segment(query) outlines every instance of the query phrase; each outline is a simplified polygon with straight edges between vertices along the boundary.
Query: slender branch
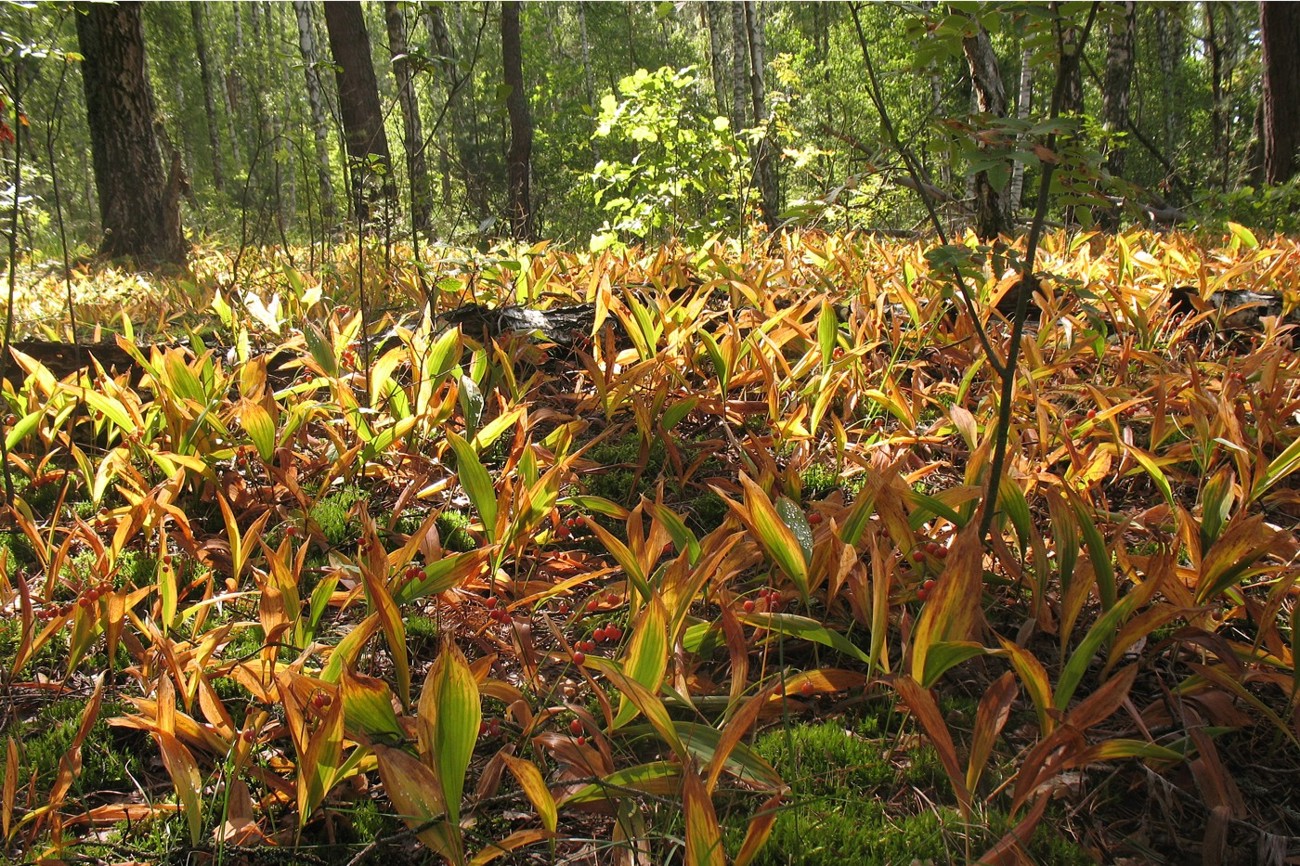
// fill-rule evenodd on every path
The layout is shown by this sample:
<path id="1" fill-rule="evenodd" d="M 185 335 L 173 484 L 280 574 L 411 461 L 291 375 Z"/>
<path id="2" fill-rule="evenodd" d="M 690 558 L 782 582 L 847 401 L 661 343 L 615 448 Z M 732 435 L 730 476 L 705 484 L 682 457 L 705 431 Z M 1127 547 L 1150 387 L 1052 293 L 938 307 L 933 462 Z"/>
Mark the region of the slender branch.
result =
<path id="1" fill-rule="evenodd" d="M 985 537 L 991 528 L 1006 460 L 1016 373 L 1025 323 L 1027 317 L 1037 249 L 1043 232 L 1049 202 L 1051 178 L 1056 164 L 1045 160 L 1039 188 L 1036 212 L 1030 229 L 1013 319 L 1006 363 L 1007 372 L 1002 378 L 993 456 L 988 479 L 988 488 L 983 499 L 979 529 L 980 537 Z M 1077 43 L 1067 52 L 1060 17 L 1060 3 L 1054 2 L 1051 7 L 1057 16 L 1055 25 L 1060 58 L 1056 83 L 1049 113 L 1049 120 L 1055 120 L 1059 115 L 1070 75 L 1078 70 L 1081 55 L 1100 5 L 1097 1 L 1091 5 L 1086 23 Z M 1045 143 L 1047 151 L 1055 151 L 1056 133 L 1050 132 Z"/>
<path id="2" fill-rule="evenodd" d="M 875 67 L 872 61 L 859 15 L 860 3 L 852 3 L 850 8 L 868 77 L 868 93 L 880 117 L 883 129 L 902 160 L 941 243 L 946 246 L 949 242 L 931 198 L 927 192 L 923 170 L 908 149 L 903 145 L 886 108 Z M 979 318 L 972 295 L 959 268 L 954 263 L 951 267 L 960 298 L 990 365 L 1001 379 L 1005 380 L 1011 367 L 1003 363 L 997 354 Z"/>

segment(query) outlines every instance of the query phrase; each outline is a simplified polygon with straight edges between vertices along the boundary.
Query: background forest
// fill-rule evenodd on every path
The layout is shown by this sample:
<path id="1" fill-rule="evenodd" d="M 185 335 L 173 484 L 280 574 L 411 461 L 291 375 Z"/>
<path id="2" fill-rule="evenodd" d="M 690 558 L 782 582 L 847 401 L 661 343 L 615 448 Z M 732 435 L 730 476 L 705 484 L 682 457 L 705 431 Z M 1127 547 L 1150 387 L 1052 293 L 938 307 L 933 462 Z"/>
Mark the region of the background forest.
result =
<path id="1" fill-rule="evenodd" d="M 0 372 L 0 860 L 56 864 L 549 864 L 553 865 L 1300 863 L 1300 359 L 1300 3 L 218 3 L 11 3 L 0 7 L 0 232 L 6 258 Z"/>
<path id="2" fill-rule="evenodd" d="M 481 243 L 511 231 L 510 161 L 527 161 L 527 235 L 572 246 L 734 233 L 754 213 L 774 225 L 917 230 L 926 213 L 872 103 L 863 50 L 868 48 L 883 101 L 949 225 L 965 225 L 976 209 L 975 168 L 990 168 L 1005 216 L 994 228 L 1024 225 L 1037 162 L 1028 140 L 1047 116 L 1055 78 L 1047 7 L 1009 5 L 602 3 L 523 4 L 512 41 L 498 4 L 367 3 L 328 34 L 322 7 L 310 3 L 148 4 L 141 10 L 161 158 L 178 157 L 186 180 L 184 226 L 195 235 L 268 243 L 316 238 L 347 223 L 350 181 L 337 69 L 372 63 L 383 132 L 358 152 L 392 155 L 382 186 L 401 193 L 384 213 L 395 234 L 407 235 L 413 222 L 436 240 Z M 1166 225 L 1230 219 L 1264 229 L 1294 229 L 1294 186 L 1267 186 L 1259 6 L 1241 3 L 1103 4 L 1061 114 L 1080 114 L 1074 179 L 1054 201 L 1054 217 L 1089 225 L 1099 218 L 1097 195 L 1123 200 L 1122 219 Z M 75 252 L 92 249 L 100 239 L 91 140 L 75 56 L 78 46 L 71 6 L 9 6 L 0 25 L 11 52 L 5 73 L 31 124 L 24 168 L 23 242 L 38 251 L 57 248 L 56 204 Z M 1290 22 L 1278 25 L 1279 57 L 1295 54 Z M 1081 27 L 1090 7 L 1062 7 Z M 1289 181 L 1293 168 L 1279 168 L 1272 182 Z M 524 96 L 512 117 L 510 94 Z"/>

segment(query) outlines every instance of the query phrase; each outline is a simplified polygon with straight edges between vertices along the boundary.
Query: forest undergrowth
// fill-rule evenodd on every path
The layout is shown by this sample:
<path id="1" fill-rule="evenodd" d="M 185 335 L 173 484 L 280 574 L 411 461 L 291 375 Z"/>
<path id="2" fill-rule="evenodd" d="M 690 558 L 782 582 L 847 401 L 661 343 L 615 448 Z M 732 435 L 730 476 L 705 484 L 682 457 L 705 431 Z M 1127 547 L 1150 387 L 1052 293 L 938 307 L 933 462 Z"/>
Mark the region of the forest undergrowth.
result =
<path id="1" fill-rule="evenodd" d="M 187 274 L 140 277 L 109 269 L 32 279 L 27 298 L 115 298 L 81 310 L 80 331 L 124 351 L 130 363 L 58 373 L 17 351 L 4 386 L 9 528 L 0 539 L 0 738 L 5 750 L 0 829 L 6 854 L 21 861 L 104 863 L 890 863 L 1285 862 L 1300 855 L 1297 590 L 1300 369 L 1283 316 L 1229 331 L 1215 293 L 1247 289 L 1300 301 L 1300 245 L 1236 228 L 1227 236 L 1049 234 L 1038 253 L 1039 287 L 1017 373 L 1007 462 L 990 539 L 978 533 L 1001 386 L 935 252 L 921 242 L 794 232 L 770 243 L 575 255 L 542 245 L 491 250 L 404 249 L 199 250 Z M 591 326 L 548 338 L 463 315 L 466 305 L 582 309 Z M 1000 305 L 1018 274 L 964 266 L 994 348 L 1008 338 Z M 14 311 L 30 336 L 66 337 L 64 309 Z M 1168 303 L 1180 285 L 1204 300 L 1190 313 Z"/>

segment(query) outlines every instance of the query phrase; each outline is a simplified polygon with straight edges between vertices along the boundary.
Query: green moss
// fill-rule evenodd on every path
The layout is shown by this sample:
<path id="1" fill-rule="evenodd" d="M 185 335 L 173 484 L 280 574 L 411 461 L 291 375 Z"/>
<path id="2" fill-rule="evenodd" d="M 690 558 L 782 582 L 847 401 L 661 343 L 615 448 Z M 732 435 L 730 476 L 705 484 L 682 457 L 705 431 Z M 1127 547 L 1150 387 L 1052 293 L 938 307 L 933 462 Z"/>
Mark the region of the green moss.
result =
<path id="1" fill-rule="evenodd" d="M 801 475 L 802 499 L 806 502 L 824 499 L 836 490 L 841 488 L 842 482 L 841 473 L 831 466 L 826 464 L 814 464 L 803 471 Z"/>
<path id="2" fill-rule="evenodd" d="M 789 803 L 778 816 L 767 844 L 754 862 L 761 864 L 864 864 L 891 864 L 918 861 L 953 862 L 966 859 L 966 851 L 985 851 L 1011 827 L 1005 814 L 994 810 L 965 821 L 958 811 L 934 750 L 928 747 L 895 753 L 896 739 L 883 730 L 894 726 L 896 716 L 886 708 L 883 714 L 857 720 L 798 725 L 764 734 L 755 744 L 756 751 L 770 762 L 791 788 Z M 1047 864 L 1081 864 L 1091 862 L 1081 850 L 1044 828 L 1030 843 L 1032 861 Z M 909 788 L 926 792 L 926 800 L 940 800 L 939 805 L 907 809 L 908 798 L 899 798 L 898 791 Z M 737 814 L 728 825 L 729 846 L 738 844 L 749 816 Z"/>
<path id="3" fill-rule="evenodd" d="M 362 497 L 361 491 L 356 486 L 346 486 L 320 500 L 310 511 L 310 519 L 319 529 L 331 547 L 338 547 L 356 538 L 359 532 L 359 523 L 349 515 L 349 511 Z"/>
<path id="4" fill-rule="evenodd" d="M 142 771 L 141 755 L 147 754 L 141 743 L 132 742 L 138 732 L 110 727 L 106 719 L 133 711 L 120 704 L 105 702 L 81 747 L 82 769 L 71 785 L 73 795 L 80 796 L 103 790 L 130 790 L 130 775 L 138 775 Z M 44 707 L 33 717 L 18 724 L 11 733 L 21 745 L 20 777 L 25 780 L 35 770 L 38 790 L 48 790 L 56 778 L 60 760 L 70 751 L 87 704 L 85 700 L 62 698 Z"/>
<path id="5" fill-rule="evenodd" d="M 467 514 L 457 511 L 445 511 L 436 519 L 436 526 L 442 546 L 447 550 L 458 552 L 463 552 L 475 549 L 477 545 L 475 538 L 467 529 L 471 519 Z"/>

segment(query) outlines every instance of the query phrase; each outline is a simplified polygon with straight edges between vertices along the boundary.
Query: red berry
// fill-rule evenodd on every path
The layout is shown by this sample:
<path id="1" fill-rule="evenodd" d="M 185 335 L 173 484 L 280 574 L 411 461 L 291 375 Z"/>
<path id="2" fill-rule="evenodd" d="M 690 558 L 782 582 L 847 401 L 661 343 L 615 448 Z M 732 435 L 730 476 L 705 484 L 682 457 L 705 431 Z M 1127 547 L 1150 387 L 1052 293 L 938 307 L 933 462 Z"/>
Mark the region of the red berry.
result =
<path id="1" fill-rule="evenodd" d="M 835 347 L 832 353 L 832 359 L 838 361 L 844 357 L 844 351 L 842 347 Z"/>
<path id="2" fill-rule="evenodd" d="M 577 719 L 573 719 L 569 724 L 569 730 L 572 735 L 577 736 L 583 733 L 584 727 L 581 721 Z"/>
<path id="3" fill-rule="evenodd" d="M 927 593 L 933 591 L 936 584 L 936 580 L 931 578 L 932 579 L 926 579 L 922 584 L 922 589 L 926 591 Z"/>
<path id="4" fill-rule="evenodd" d="M 819 512 L 813 512 L 808 517 L 809 524 L 814 525 L 820 524 L 823 520 L 823 515 Z"/>
<path id="5" fill-rule="evenodd" d="M 923 562 L 925 558 L 925 551 L 917 547 L 911 554 L 911 558 L 913 562 L 919 563 Z"/>
<path id="6" fill-rule="evenodd" d="M 330 705 L 331 701 L 331 697 L 327 694 L 323 692 L 318 692 L 313 695 L 311 700 L 312 706 L 319 710 L 324 709 Z"/>
<path id="7" fill-rule="evenodd" d="M 490 610 L 495 609 L 499 601 L 497 597 L 493 596 L 489 596 L 484 600 L 484 604 L 486 608 Z"/>
<path id="8" fill-rule="evenodd" d="M 804 698 L 811 697 L 815 692 L 815 687 L 811 681 L 805 680 L 800 687 L 800 693 Z"/>
<path id="9" fill-rule="evenodd" d="M 483 737 L 487 733 L 489 729 L 488 723 L 485 721 L 481 721 L 479 727 L 479 732 L 478 730 L 479 737 Z"/>
<path id="10" fill-rule="evenodd" d="M 918 601 L 925 602 L 927 599 L 929 594 L 926 590 L 922 588 L 917 590 L 917 597 Z"/>
<path id="11" fill-rule="evenodd" d="M 595 612 L 599 606 L 599 601 L 595 598 L 591 598 L 586 604 L 586 610 L 589 612 Z"/>
<path id="12" fill-rule="evenodd" d="M 621 629 L 616 625 L 611 624 L 606 627 L 605 631 L 607 640 L 611 642 L 616 642 L 621 639 L 623 633 Z"/>
<path id="13" fill-rule="evenodd" d="M 934 552 L 934 554 L 939 560 L 945 559 L 949 552 L 948 548 L 941 545 L 940 544 Z"/>
<path id="14" fill-rule="evenodd" d="M 755 608 L 755 602 L 752 600 L 746 600 L 742 606 L 744 612 L 748 614 L 753 612 Z"/>
<path id="15" fill-rule="evenodd" d="M 582 746 L 586 745 L 586 736 L 577 736 L 576 741 L 577 745 Z"/>
<path id="16" fill-rule="evenodd" d="M 585 665 L 586 657 L 585 653 L 580 650 L 576 650 L 572 656 L 573 663 L 578 666 Z"/>
<path id="17" fill-rule="evenodd" d="M 571 528 L 562 523 L 556 528 L 556 536 L 561 539 L 568 539 L 572 534 Z"/>
<path id="18" fill-rule="evenodd" d="M 593 632 L 593 639 L 598 643 L 604 643 L 607 639 L 607 631 L 602 626 Z"/>
<path id="19" fill-rule="evenodd" d="M 414 580 L 418 579 L 424 575 L 424 570 L 416 565 L 410 565 L 405 572 L 405 578 L 408 580 Z"/>
<path id="20" fill-rule="evenodd" d="M 248 743 L 252 743 L 256 741 L 257 737 L 257 732 L 251 729 L 247 729 L 242 732 L 241 736 L 244 741 Z"/>
<path id="21" fill-rule="evenodd" d="M 1096 418 L 1098 413 L 1096 409 L 1089 409 L 1086 414 L 1087 414 L 1087 418 L 1091 420 Z"/>

